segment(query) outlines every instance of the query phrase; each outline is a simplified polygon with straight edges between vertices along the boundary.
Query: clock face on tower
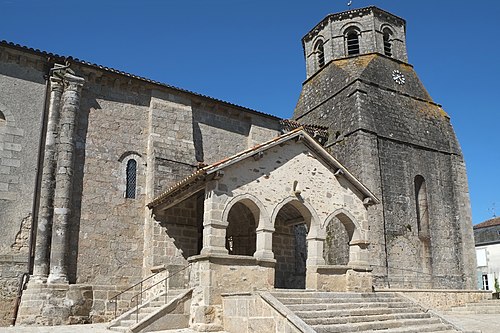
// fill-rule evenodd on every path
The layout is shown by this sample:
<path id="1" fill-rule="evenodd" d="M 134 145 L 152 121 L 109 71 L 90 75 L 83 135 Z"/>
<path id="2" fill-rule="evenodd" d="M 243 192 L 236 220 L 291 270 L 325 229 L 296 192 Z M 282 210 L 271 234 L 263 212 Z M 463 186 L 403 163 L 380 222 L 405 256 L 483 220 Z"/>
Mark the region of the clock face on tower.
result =
<path id="1" fill-rule="evenodd" d="M 406 79 L 404 75 L 398 70 L 394 70 L 392 73 L 392 77 L 395 82 L 400 85 L 401 85 L 405 84 Z"/>

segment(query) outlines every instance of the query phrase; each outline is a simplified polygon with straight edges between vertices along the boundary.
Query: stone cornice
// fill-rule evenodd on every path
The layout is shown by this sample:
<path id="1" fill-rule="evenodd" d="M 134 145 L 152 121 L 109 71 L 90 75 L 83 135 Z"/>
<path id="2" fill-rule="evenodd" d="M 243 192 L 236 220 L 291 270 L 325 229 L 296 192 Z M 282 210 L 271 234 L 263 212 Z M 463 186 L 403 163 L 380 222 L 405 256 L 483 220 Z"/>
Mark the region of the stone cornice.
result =
<path id="1" fill-rule="evenodd" d="M 303 44 L 307 41 L 311 40 L 318 32 L 331 22 L 344 20 L 355 16 L 363 16 L 372 14 L 378 17 L 383 17 L 388 20 L 395 24 L 400 25 L 405 25 L 407 21 L 393 14 L 374 6 L 369 6 L 371 7 L 367 7 L 356 9 L 354 9 L 338 13 L 330 14 L 327 16 L 305 35 L 302 39 Z"/>

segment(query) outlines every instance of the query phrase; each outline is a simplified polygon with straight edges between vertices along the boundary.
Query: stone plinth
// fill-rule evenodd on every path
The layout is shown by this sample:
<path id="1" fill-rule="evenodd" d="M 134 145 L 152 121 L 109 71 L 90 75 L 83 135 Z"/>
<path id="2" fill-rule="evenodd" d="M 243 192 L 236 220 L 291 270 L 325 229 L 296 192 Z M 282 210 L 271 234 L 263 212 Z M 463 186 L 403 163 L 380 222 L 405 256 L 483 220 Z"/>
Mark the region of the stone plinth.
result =
<path id="1" fill-rule="evenodd" d="M 190 327 L 199 331 L 214 331 L 223 329 L 222 318 L 222 299 L 221 294 L 231 292 L 248 292 L 256 290 L 268 290 L 274 288 L 274 269 L 275 259 L 262 260 L 248 256 L 222 255 L 213 255 L 202 255 L 189 258 L 190 263 L 192 263 L 191 277 L 190 281 L 192 286 L 194 287 L 191 305 L 191 312 Z"/>
<path id="2" fill-rule="evenodd" d="M 371 292 L 373 283 L 371 269 L 365 266 L 333 265 L 323 265 L 319 266 L 307 267 L 306 284 L 306 288 L 309 289 L 321 291 L 342 292 L 352 291 L 353 292 Z"/>
<path id="3" fill-rule="evenodd" d="M 22 300 L 17 319 L 17 325 L 50 325 L 85 324 L 91 322 L 90 314 L 92 309 L 93 301 L 93 294 L 91 286 L 81 285 L 55 284 L 36 283 L 31 282 L 23 293 Z"/>

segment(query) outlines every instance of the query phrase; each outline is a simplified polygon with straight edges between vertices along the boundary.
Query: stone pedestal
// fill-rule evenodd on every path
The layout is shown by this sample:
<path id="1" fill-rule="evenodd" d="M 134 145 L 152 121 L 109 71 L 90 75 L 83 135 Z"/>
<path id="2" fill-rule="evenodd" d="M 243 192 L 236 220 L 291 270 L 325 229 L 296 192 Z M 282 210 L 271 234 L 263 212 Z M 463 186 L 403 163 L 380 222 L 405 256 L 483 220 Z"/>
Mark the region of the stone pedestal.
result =
<path id="1" fill-rule="evenodd" d="M 91 313 L 93 302 L 93 292 L 91 286 L 82 285 L 52 284 L 41 283 L 34 281 L 30 281 L 23 295 L 17 318 L 16 324 L 21 326 L 26 325 L 40 325 L 47 326 L 77 324 L 85 324 L 91 322 Z"/>
<path id="2" fill-rule="evenodd" d="M 198 331 L 223 331 L 222 314 L 222 299 L 221 294 L 231 292 L 247 292 L 255 290 L 268 290 L 274 288 L 274 270 L 275 260 L 259 260 L 254 257 L 245 256 L 223 255 L 201 255 L 188 258 L 192 265 L 190 282 L 194 289 L 191 304 L 191 316 L 190 327 Z"/>
<path id="3" fill-rule="evenodd" d="M 306 288 L 309 289 L 321 291 L 338 292 L 345 292 L 349 291 L 356 292 L 371 292 L 373 284 L 372 277 L 371 268 L 364 266 L 355 267 L 348 265 L 322 265 L 318 266 L 311 266 L 307 268 L 306 283 Z"/>

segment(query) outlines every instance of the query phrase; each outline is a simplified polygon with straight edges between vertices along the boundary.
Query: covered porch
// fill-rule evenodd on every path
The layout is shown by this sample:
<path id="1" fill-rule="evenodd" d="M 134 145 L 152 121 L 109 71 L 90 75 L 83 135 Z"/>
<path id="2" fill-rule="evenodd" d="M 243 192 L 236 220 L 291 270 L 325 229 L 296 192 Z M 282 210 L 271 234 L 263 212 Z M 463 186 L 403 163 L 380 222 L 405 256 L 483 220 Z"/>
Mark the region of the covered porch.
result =
<path id="1" fill-rule="evenodd" d="M 201 312 L 206 313 L 208 307 L 221 305 L 221 293 L 275 289 L 310 289 L 326 291 L 371 291 L 372 285 L 369 261 L 367 207 L 379 202 L 375 196 L 303 130 L 299 129 L 201 169 L 167 190 L 148 205 L 162 231 L 165 242 L 165 264 L 192 264 L 188 283 L 193 289 L 194 304 L 203 305 Z"/>

